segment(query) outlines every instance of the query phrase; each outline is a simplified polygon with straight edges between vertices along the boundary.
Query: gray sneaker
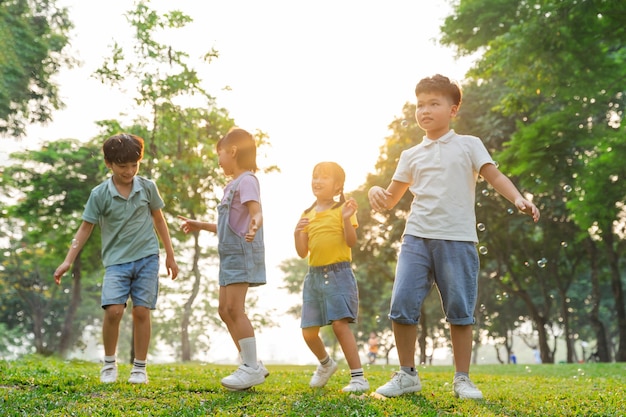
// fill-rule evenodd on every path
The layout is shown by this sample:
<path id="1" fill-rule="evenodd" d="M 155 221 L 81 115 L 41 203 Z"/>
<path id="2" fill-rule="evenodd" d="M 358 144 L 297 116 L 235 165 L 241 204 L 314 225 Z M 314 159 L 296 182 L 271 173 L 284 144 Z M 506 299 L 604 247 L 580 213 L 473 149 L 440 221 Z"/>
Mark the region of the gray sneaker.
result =
<path id="1" fill-rule="evenodd" d="M 313 376 L 310 381 L 310 387 L 319 388 L 325 386 L 332 375 L 337 371 L 338 365 L 332 358 L 326 366 L 318 365 L 316 370 Z"/>
<path id="2" fill-rule="evenodd" d="M 464 399 L 483 399 L 482 393 L 471 381 L 468 376 L 459 376 L 455 377 L 453 383 L 454 393 L 456 397 Z"/>
<path id="3" fill-rule="evenodd" d="M 412 376 L 401 370 L 394 373 L 390 381 L 376 390 L 377 393 L 386 397 L 394 397 L 409 393 L 421 391 L 421 383 L 418 375 Z"/>

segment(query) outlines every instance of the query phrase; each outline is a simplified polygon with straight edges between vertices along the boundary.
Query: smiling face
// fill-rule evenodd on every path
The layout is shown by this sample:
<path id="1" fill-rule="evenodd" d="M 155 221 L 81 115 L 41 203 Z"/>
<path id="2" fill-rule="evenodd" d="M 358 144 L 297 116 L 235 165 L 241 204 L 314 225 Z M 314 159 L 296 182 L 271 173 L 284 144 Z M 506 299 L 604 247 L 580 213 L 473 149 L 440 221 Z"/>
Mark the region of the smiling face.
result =
<path id="1" fill-rule="evenodd" d="M 434 92 L 422 92 L 417 95 L 417 103 L 415 116 L 418 124 L 426 133 L 427 137 L 431 139 L 436 139 L 442 136 L 450 130 L 450 123 L 452 118 L 456 116 L 459 106 L 453 103 L 446 95 Z"/>
<path id="2" fill-rule="evenodd" d="M 334 172 L 333 168 L 341 170 L 331 163 L 321 163 L 314 167 L 311 185 L 313 194 L 316 196 L 318 201 L 331 200 L 342 192 L 343 186 L 343 181 L 338 176 L 344 171 L 338 172 Z"/>
<path id="3" fill-rule="evenodd" d="M 118 163 L 105 161 L 107 167 L 111 170 L 112 174 L 112 178 L 115 184 L 119 186 L 127 186 L 131 185 L 134 177 L 137 173 L 139 168 L 139 162 Z"/>

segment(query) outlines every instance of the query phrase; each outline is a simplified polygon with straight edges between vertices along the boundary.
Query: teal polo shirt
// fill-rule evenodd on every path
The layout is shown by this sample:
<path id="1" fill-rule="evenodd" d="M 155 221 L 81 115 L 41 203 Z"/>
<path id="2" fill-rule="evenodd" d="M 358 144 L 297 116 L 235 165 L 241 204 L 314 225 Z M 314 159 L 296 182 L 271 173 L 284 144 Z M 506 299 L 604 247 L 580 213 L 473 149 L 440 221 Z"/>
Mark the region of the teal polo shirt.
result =
<path id="1" fill-rule="evenodd" d="M 119 194 L 111 178 L 107 179 L 93 189 L 87 202 L 82 217 L 84 221 L 99 225 L 101 229 L 102 259 L 105 267 L 131 262 L 159 253 L 159 243 L 150 211 L 164 208 L 164 203 L 154 182 L 136 175 L 133 180 L 133 187 L 128 199 Z"/>

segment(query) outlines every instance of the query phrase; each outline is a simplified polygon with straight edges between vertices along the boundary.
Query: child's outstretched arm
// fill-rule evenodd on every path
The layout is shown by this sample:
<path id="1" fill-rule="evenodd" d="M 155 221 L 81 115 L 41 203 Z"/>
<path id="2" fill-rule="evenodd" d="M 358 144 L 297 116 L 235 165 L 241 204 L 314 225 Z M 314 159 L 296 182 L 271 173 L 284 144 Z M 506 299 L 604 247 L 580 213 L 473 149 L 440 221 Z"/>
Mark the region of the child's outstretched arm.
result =
<path id="1" fill-rule="evenodd" d="M 539 209 L 531 202 L 523 197 L 519 191 L 509 178 L 502 173 L 495 165 L 490 163 L 483 165 L 479 174 L 500 194 L 516 206 L 522 212 L 532 217 L 535 222 L 539 221 L 540 215 Z"/>
<path id="2" fill-rule="evenodd" d="M 185 217 L 178 214 L 178 218 L 184 222 L 181 225 L 181 229 L 184 233 L 188 234 L 188 233 L 197 231 L 204 230 L 215 233 L 217 233 L 217 225 L 214 223 L 205 222 L 191 219 Z"/>
<path id="3" fill-rule="evenodd" d="M 83 221 L 80 226 L 73 239 L 65 259 L 62 264 L 58 266 L 54 273 L 54 278 L 56 283 L 60 285 L 62 276 L 68 271 L 90 236 L 95 225 L 91 223 Z"/>

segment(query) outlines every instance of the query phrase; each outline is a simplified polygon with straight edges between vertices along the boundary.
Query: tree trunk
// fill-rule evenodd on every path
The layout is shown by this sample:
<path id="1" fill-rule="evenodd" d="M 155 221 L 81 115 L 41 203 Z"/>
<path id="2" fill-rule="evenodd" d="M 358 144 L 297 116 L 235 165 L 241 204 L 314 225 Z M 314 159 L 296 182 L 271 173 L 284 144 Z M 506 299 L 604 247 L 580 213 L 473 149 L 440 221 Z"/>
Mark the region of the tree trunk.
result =
<path id="1" fill-rule="evenodd" d="M 608 260 L 609 258 L 609 266 L 611 273 L 611 284 L 615 302 L 615 307 L 617 321 L 619 344 L 615 357 L 616 362 L 626 362 L 626 307 L 621 280 L 619 264 L 619 256 L 614 247 L 614 234 L 608 233 L 604 237 L 604 241 L 606 245 Z"/>
<path id="2" fill-rule="evenodd" d="M 77 309 L 80 305 L 81 301 L 82 281 L 81 282 L 82 274 L 81 251 L 77 256 L 72 266 L 72 297 L 67 311 L 65 317 L 59 341 L 58 352 L 61 357 L 65 358 L 68 354 L 72 346 L 73 334 L 73 325 Z"/>
<path id="3" fill-rule="evenodd" d="M 611 362 L 611 357 L 608 347 L 608 339 L 605 325 L 600 319 L 601 292 L 599 275 L 597 263 L 597 248 L 595 244 L 591 239 L 587 239 L 587 250 L 589 254 L 590 266 L 590 279 L 592 287 L 591 294 L 591 309 L 589 317 L 592 326 L 596 334 L 596 350 L 601 362 Z M 584 353 L 582 360 L 586 360 Z"/>
<path id="4" fill-rule="evenodd" d="M 183 362 L 191 361 L 192 357 L 191 347 L 191 343 L 189 339 L 189 329 L 191 318 L 193 304 L 198 295 L 201 281 L 201 275 L 199 269 L 200 248 L 199 243 L 199 232 L 194 232 L 194 254 L 192 270 L 194 281 L 191 293 L 184 306 L 181 322 L 181 358 Z"/>

